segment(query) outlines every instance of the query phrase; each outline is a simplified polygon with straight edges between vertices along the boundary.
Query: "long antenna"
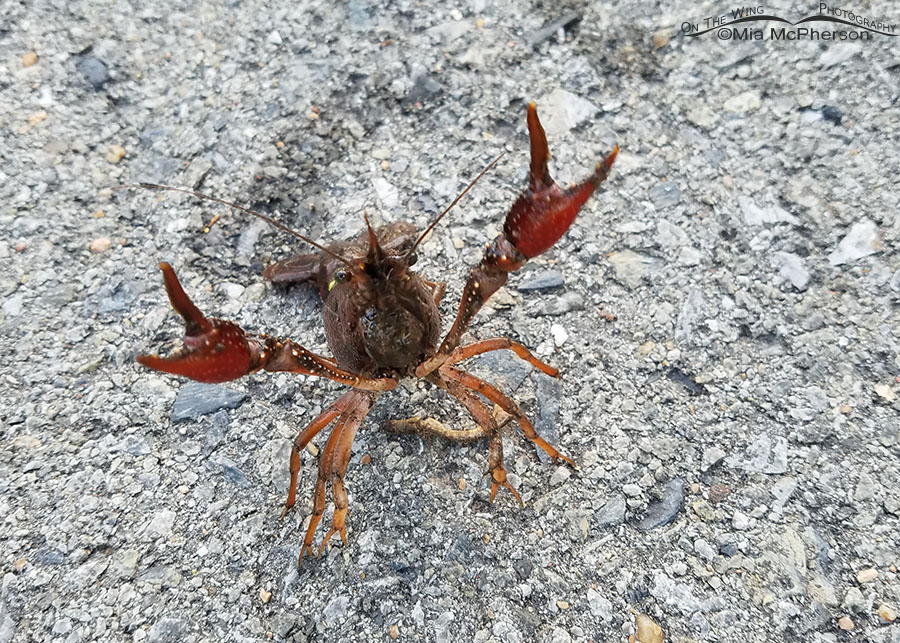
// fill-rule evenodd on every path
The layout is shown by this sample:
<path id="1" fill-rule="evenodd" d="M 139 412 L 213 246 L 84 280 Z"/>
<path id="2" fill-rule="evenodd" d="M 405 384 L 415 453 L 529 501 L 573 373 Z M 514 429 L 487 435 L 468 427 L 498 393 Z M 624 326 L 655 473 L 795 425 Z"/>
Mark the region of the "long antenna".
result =
<path id="1" fill-rule="evenodd" d="M 440 221 L 460 200 L 475 184 L 481 178 L 506 154 L 503 152 L 487 165 L 449 205 L 424 231 L 417 239 L 413 245 L 403 258 L 408 258 L 416 248 Z"/>
<path id="2" fill-rule="evenodd" d="M 266 215 L 231 202 L 184 188 L 142 182 L 137 184 L 130 184 L 115 186 L 111 189 L 124 189 L 139 188 L 179 192 L 191 195 L 197 198 L 214 202 L 227 206 L 256 217 L 279 229 L 288 233 L 342 262 L 347 266 L 353 267 L 349 261 L 322 245 L 295 231 L 286 225 Z"/>

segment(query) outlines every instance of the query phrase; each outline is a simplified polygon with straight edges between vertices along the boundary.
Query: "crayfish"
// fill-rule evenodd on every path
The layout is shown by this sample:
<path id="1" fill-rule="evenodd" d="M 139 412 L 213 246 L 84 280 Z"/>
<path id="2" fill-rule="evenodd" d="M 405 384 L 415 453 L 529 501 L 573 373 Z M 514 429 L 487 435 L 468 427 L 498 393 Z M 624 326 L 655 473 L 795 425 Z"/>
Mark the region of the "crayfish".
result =
<path id="1" fill-rule="evenodd" d="M 282 517 L 295 505 L 301 451 L 319 432 L 334 424 L 319 457 L 312 512 L 298 559 L 312 551 L 314 536 L 326 506 L 326 486 L 330 482 L 334 507 L 331 525 L 319 548 L 319 556 L 332 536 L 339 533 L 345 545 L 348 499 L 344 481 L 354 437 L 379 395 L 396 387 L 402 377 L 423 378 L 458 399 L 478 423 L 477 430 L 457 430 L 424 420 L 406 420 L 405 426 L 456 441 L 487 438 L 491 502 L 500 488 L 508 489 L 521 505 L 521 497 L 507 479 L 499 425 L 483 399 L 495 404 L 516 421 L 526 437 L 557 462 L 575 463 L 538 435 L 530 421 L 513 400 L 491 384 L 459 368 L 462 361 L 490 351 L 508 349 L 549 376 L 558 376 L 560 371 L 536 358 L 524 345 L 507 338 L 492 338 L 461 346 L 463 335 L 479 309 L 527 260 L 549 249 L 568 229 L 582 206 L 607 176 L 619 150 L 616 145 L 586 180 L 563 191 L 548 172 L 549 151 L 545 134 L 533 102 L 526 110 L 531 156 L 528 186 L 511 206 L 502 231 L 487 247 L 480 263 L 469 274 L 454 323 L 442 341 L 438 305 L 445 291 L 444 284 L 426 280 L 411 269 L 416 259 L 416 248 L 447 210 L 418 236 L 410 223 L 396 223 L 373 229 L 366 218 L 366 230 L 354 240 L 323 246 L 294 232 L 295 236 L 318 248 L 319 252 L 291 257 L 266 268 L 263 275 L 275 283 L 316 281 L 324 304 L 324 328 L 333 359 L 315 354 L 289 338 L 248 333 L 231 321 L 206 317 L 187 296 L 169 263 L 161 263 L 165 286 L 173 309 L 185 319 L 185 345 L 169 357 L 142 354 L 136 361 L 152 369 L 210 383 L 232 380 L 258 371 L 289 372 L 324 377 L 351 387 L 296 435 L 290 454 L 290 485 Z"/>

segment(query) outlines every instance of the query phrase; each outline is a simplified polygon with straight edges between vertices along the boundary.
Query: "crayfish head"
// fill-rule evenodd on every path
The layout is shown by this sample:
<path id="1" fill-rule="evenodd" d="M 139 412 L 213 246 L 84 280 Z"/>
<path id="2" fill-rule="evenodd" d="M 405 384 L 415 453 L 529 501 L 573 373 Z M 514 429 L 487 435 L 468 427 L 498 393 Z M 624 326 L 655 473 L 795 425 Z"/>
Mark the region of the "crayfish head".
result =
<path id="1" fill-rule="evenodd" d="M 384 248 L 366 218 L 368 242 L 366 253 L 346 268 L 339 267 L 329 285 L 325 308 L 325 327 L 330 346 L 339 364 L 372 372 L 384 371 L 405 373 L 434 351 L 440 336 L 440 317 L 434 299 L 433 291 L 411 267 L 417 257 L 405 248 Z"/>

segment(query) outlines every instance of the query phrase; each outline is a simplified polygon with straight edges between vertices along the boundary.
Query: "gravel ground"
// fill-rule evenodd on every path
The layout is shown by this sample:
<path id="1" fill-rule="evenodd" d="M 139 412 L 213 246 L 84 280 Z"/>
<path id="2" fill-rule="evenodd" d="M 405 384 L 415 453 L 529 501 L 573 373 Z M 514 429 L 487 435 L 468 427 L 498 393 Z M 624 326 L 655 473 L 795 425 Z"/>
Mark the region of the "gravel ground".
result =
<path id="1" fill-rule="evenodd" d="M 876 35 L 870 42 L 739 42 L 682 35 L 678 26 L 731 8 L 685 2 L 649 12 L 641 3 L 463 3 L 454 9 L 418 3 L 202 1 L 194 3 L 42 2 L 0 4 L 0 214 L 2 394 L 0 401 L 0 642 L 344 640 L 626 641 L 645 614 L 673 641 L 899 641 L 900 502 L 900 277 L 898 204 L 900 60 L 897 39 Z M 317 296 L 310 288 L 275 288 L 263 280 L 260 267 L 299 250 L 294 240 L 258 221 L 179 195 L 110 190 L 115 184 L 148 181 L 189 186 L 255 207 L 318 240 L 342 239 L 362 228 L 363 207 L 377 223 L 410 220 L 423 228 L 495 154 L 508 152 L 422 247 L 420 272 L 448 282 L 444 319 L 454 313 L 462 283 L 523 183 L 527 167 L 526 102 L 536 99 L 550 137 L 555 177 L 579 180 L 616 141 L 623 150 L 610 179 L 558 246 L 529 264 L 476 320 L 471 336 L 512 335 L 564 370 L 562 381 L 549 380 L 506 354 L 489 355 L 470 366 L 514 394 L 542 431 L 579 462 L 578 472 L 548 463 L 511 426 L 505 436 L 508 469 L 526 504 L 521 510 L 507 492 L 488 504 L 487 444 L 464 446 L 381 431 L 385 420 L 421 413 L 460 427 L 472 424 L 459 404 L 412 380 L 381 399 L 358 435 L 348 473 L 350 545 L 334 544 L 321 559 L 296 564 L 314 478 L 315 456 L 305 452 L 297 510 L 280 522 L 290 438 L 342 389 L 301 375 L 259 375 L 210 389 L 139 368 L 135 354 L 172 347 L 182 330 L 166 299 L 156 263 L 170 260 L 201 308 L 252 329 L 289 335 L 315 351 L 327 352 Z M 895 5 L 865 3 L 871 19 L 900 22 Z M 766 11 L 799 20 L 810 8 L 778 2 Z"/>

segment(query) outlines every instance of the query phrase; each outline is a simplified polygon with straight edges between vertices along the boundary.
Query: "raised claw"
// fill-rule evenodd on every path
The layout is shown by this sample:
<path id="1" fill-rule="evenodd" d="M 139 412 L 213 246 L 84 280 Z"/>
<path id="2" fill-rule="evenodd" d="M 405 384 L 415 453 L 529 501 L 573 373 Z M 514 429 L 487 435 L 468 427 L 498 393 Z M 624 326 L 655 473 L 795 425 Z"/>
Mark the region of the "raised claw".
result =
<path id="1" fill-rule="evenodd" d="M 200 382 L 215 383 L 233 380 L 250 372 L 253 359 L 250 345 L 243 330 L 234 323 L 224 320 L 206 318 L 185 293 L 171 265 L 163 262 L 159 265 L 163 273 L 164 282 L 173 309 L 185 319 L 185 332 L 184 346 L 170 356 L 140 355 L 136 360 L 144 366 L 167 373 L 184 376 Z"/>
<path id="2" fill-rule="evenodd" d="M 546 136 L 537 114 L 536 106 L 534 102 L 528 105 L 527 118 L 531 147 L 529 186 L 512 205 L 504 224 L 504 233 L 518 251 L 526 258 L 537 256 L 555 244 L 572 224 L 579 210 L 589 198 L 597 187 L 606 179 L 618 153 L 618 145 L 597 165 L 593 174 L 580 184 L 563 191 L 551 177 L 548 168 L 549 151 Z"/>
<path id="3" fill-rule="evenodd" d="M 488 298 L 507 282 L 509 273 L 518 270 L 530 259 L 549 249 L 570 227 L 580 209 L 599 185 L 606 179 L 618 153 L 618 145 L 597 165 L 594 173 L 583 182 L 564 191 L 553 181 L 548 169 L 549 150 L 545 133 L 539 121 L 535 104 L 531 102 L 528 107 L 527 118 L 531 149 L 529 184 L 510 209 L 505 220 L 503 232 L 489 244 L 479 265 L 471 271 L 463 290 L 460 307 L 453 325 L 445 337 L 438 351 L 419 365 L 415 371 L 416 376 L 424 377 L 445 363 L 460 344 L 463 335 L 472 319 Z"/>

